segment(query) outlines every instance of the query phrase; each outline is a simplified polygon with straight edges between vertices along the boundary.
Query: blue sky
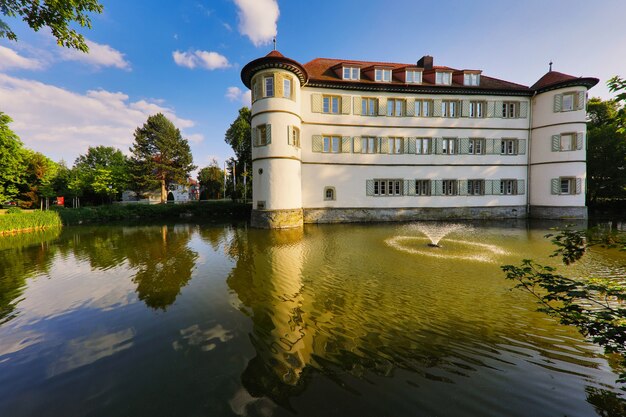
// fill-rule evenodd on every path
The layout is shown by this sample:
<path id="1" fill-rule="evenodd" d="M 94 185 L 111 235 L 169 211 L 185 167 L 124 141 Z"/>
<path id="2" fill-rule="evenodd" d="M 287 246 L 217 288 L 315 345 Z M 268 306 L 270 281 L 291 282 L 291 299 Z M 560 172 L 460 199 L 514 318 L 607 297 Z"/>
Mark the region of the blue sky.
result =
<path id="1" fill-rule="evenodd" d="M 271 51 L 273 36 L 277 36 L 278 49 L 285 55 L 302 63 L 320 57 L 412 63 L 427 53 L 434 56 L 435 64 L 464 69 L 482 69 L 484 74 L 530 86 L 546 72 L 551 59 L 555 70 L 578 76 L 593 76 L 601 79 L 590 95 L 610 98 L 604 82 L 613 75 L 626 76 L 626 31 L 622 30 L 626 4 L 623 0 L 602 0 L 448 1 L 397 0 L 393 2 L 345 0 L 340 1 L 210 0 L 151 1 L 101 0 L 106 12 L 92 17 L 92 30 L 81 30 L 92 46 L 89 56 L 58 47 L 48 31 L 33 32 L 18 20 L 6 19 L 19 36 L 18 43 L 0 39 L 0 110 L 14 118 L 13 127 L 27 147 L 42 152 L 55 160 L 65 159 L 69 164 L 89 146 L 108 145 L 127 151 L 133 140 L 133 131 L 150 115 L 160 111 L 172 119 L 190 141 L 195 163 L 202 168 L 214 157 L 221 163 L 233 153 L 224 141 L 224 133 L 249 98 L 240 80 L 240 69 L 248 62 Z"/>

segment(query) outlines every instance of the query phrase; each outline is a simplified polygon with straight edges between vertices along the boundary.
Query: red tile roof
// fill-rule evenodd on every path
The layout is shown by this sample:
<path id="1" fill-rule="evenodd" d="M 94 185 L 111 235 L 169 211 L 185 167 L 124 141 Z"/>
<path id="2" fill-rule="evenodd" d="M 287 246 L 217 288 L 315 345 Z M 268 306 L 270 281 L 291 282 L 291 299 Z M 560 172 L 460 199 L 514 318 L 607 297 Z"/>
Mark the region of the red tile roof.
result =
<path id="1" fill-rule="evenodd" d="M 363 61 L 343 60 L 324 58 L 317 58 L 303 65 L 309 76 L 309 83 L 315 83 L 316 82 L 347 86 L 356 84 L 367 85 L 399 85 L 406 86 L 404 82 L 394 79 L 390 82 L 384 83 L 373 81 L 362 77 L 360 81 L 350 81 L 341 79 L 333 70 L 332 68 L 342 64 L 347 66 L 354 65 L 362 68 L 382 66 L 396 70 L 417 66 L 415 64 Z M 526 86 L 490 77 L 482 75 L 480 86 L 470 88 L 489 90 L 493 89 L 500 90 L 513 90 L 530 92 L 531 90 Z M 424 81 L 420 86 L 427 86 L 436 88 L 467 87 L 461 84 L 453 83 L 451 85 L 438 85 Z M 425 74 L 438 70 L 445 71 L 464 71 L 445 66 L 433 66 L 432 70 L 428 69 L 423 70 Z"/>
<path id="2" fill-rule="evenodd" d="M 560 86 L 573 85 L 581 85 L 590 88 L 596 85 L 599 81 L 597 78 L 577 77 L 555 71 L 549 71 L 536 82 L 531 88 L 536 91 L 556 88 Z"/>

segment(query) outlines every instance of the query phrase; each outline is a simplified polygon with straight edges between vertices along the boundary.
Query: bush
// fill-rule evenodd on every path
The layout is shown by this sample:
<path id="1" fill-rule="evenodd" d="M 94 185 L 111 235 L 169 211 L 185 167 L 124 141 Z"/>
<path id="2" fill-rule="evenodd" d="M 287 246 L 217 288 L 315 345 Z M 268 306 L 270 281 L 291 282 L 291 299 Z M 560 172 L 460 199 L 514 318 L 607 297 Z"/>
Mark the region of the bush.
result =
<path id="1" fill-rule="evenodd" d="M 22 213 L 22 209 L 18 207 L 11 207 L 6 210 L 6 214 L 15 214 Z"/>

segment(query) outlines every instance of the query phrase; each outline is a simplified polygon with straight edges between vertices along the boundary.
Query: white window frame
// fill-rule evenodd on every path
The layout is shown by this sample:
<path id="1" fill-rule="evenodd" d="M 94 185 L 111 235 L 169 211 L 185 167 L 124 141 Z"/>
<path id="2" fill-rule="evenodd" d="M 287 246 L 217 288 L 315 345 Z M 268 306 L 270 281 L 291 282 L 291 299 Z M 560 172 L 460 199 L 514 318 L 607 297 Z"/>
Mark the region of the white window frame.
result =
<path id="1" fill-rule="evenodd" d="M 479 86 L 480 84 L 480 74 L 478 73 L 464 73 L 464 85 L 467 86 Z"/>
<path id="2" fill-rule="evenodd" d="M 433 111 L 433 100 L 427 99 L 419 99 L 415 101 L 415 117 L 432 117 Z"/>
<path id="3" fill-rule="evenodd" d="M 469 106 L 469 117 L 472 118 L 484 118 L 485 116 L 486 102 L 482 101 L 470 101 Z"/>
<path id="4" fill-rule="evenodd" d="M 406 103 L 406 99 L 389 98 L 387 101 L 387 117 L 401 117 L 405 115 Z"/>
<path id="5" fill-rule="evenodd" d="M 268 145 L 267 138 L 267 124 L 264 124 L 256 126 L 257 132 L 257 146 L 266 146 Z"/>
<path id="6" fill-rule="evenodd" d="M 454 179 L 446 179 L 442 180 L 442 195 L 447 196 L 453 196 L 458 195 L 458 181 Z"/>
<path id="7" fill-rule="evenodd" d="M 421 137 L 423 138 L 416 138 L 416 154 L 431 154 L 432 152 L 432 138 L 427 138 Z"/>
<path id="8" fill-rule="evenodd" d="M 378 116 L 378 99 L 370 97 L 362 97 L 361 101 L 361 115 L 368 116 Z"/>
<path id="9" fill-rule="evenodd" d="M 378 141 L 376 137 L 370 136 L 364 136 L 362 137 L 361 138 L 361 153 L 364 154 L 373 154 L 378 153 Z"/>
<path id="10" fill-rule="evenodd" d="M 344 67 L 343 68 L 343 79 L 346 80 L 359 80 L 360 78 L 360 68 L 358 67 L 352 67 L 346 66 Z"/>
<path id="11" fill-rule="evenodd" d="M 559 194 L 562 195 L 575 195 L 577 190 L 576 189 L 576 178 L 574 177 L 559 177 Z M 564 191 L 563 185 L 567 185 L 567 190 Z"/>
<path id="12" fill-rule="evenodd" d="M 335 187 L 329 186 L 328 186 L 324 188 L 324 201 L 335 201 L 336 199 L 336 192 Z M 330 198 L 329 195 L 329 191 L 330 193 Z"/>
<path id="13" fill-rule="evenodd" d="M 403 196 L 404 181 L 401 179 L 374 179 L 374 196 Z"/>
<path id="14" fill-rule="evenodd" d="M 515 118 L 519 118 L 519 108 L 520 110 L 519 102 L 510 101 L 506 101 L 502 103 L 502 105 L 501 114 L 502 118 L 509 118 L 507 119 Z"/>
<path id="15" fill-rule="evenodd" d="M 418 196 L 430 196 L 431 194 L 431 180 L 427 179 L 416 179 L 414 184 L 415 188 L 415 195 Z"/>
<path id="16" fill-rule="evenodd" d="M 484 154 L 485 146 L 485 139 L 483 138 L 469 138 L 468 150 L 468 154 L 476 155 L 480 155 Z"/>
<path id="17" fill-rule="evenodd" d="M 265 76 L 264 79 L 264 97 L 274 97 L 275 92 L 274 83 L 274 77 L 273 75 L 271 76 Z"/>
<path id="18" fill-rule="evenodd" d="M 459 117 L 460 101 L 456 100 L 442 100 L 441 105 L 442 106 L 441 111 L 442 117 L 447 118 L 455 118 Z"/>
<path id="19" fill-rule="evenodd" d="M 404 153 L 404 138 L 400 137 L 388 137 L 388 146 L 389 154 L 400 154 Z"/>
<path id="20" fill-rule="evenodd" d="M 516 195 L 517 193 L 517 180 L 515 179 L 501 179 L 500 182 L 500 194 L 505 195 Z"/>
<path id="21" fill-rule="evenodd" d="M 571 92 L 569 93 L 563 93 L 562 95 L 561 110 L 563 112 L 574 111 L 576 107 L 576 94 L 575 92 Z M 570 105 L 572 106 L 566 109 L 566 96 L 568 103 L 571 99 Z"/>
<path id="22" fill-rule="evenodd" d="M 452 72 L 446 71 L 437 71 L 435 76 L 437 85 L 451 85 L 452 81 Z"/>
<path id="23" fill-rule="evenodd" d="M 293 98 L 292 97 L 292 90 L 291 86 L 292 80 L 289 78 L 285 77 L 284 79 L 283 77 L 283 97 L 289 99 Z"/>
<path id="24" fill-rule="evenodd" d="M 405 78 L 406 82 L 406 83 L 413 84 L 421 84 L 422 82 L 422 71 L 414 70 L 406 70 Z"/>
<path id="25" fill-rule="evenodd" d="M 467 194 L 470 195 L 477 196 L 484 195 L 485 193 L 485 180 L 483 179 L 468 179 L 467 182 Z"/>
<path id="26" fill-rule="evenodd" d="M 442 154 L 453 155 L 457 153 L 458 153 L 458 139 L 456 138 L 443 138 L 442 141 Z"/>
<path id="27" fill-rule="evenodd" d="M 293 126 L 291 134 L 292 134 L 292 145 L 298 148 L 302 147 L 301 146 L 300 141 L 300 131 L 298 127 Z"/>
<path id="28" fill-rule="evenodd" d="M 342 143 L 341 145 L 342 140 L 341 136 L 329 135 L 323 135 L 323 142 L 322 153 L 341 153 L 342 147 Z"/>
<path id="29" fill-rule="evenodd" d="M 342 105 L 341 100 L 341 96 L 333 95 L 324 95 L 322 98 L 322 113 L 329 114 L 340 114 Z"/>
<path id="30" fill-rule="evenodd" d="M 577 148 L 577 134 L 572 132 L 568 133 L 561 133 L 559 140 L 559 151 L 575 151 Z"/>
<path id="31" fill-rule="evenodd" d="M 503 155 L 517 155 L 518 152 L 517 139 L 503 138 L 501 141 L 501 150 L 500 154 Z"/>
<path id="32" fill-rule="evenodd" d="M 375 81 L 378 82 L 391 82 L 392 75 L 391 74 L 391 69 L 377 68 L 375 70 Z"/>

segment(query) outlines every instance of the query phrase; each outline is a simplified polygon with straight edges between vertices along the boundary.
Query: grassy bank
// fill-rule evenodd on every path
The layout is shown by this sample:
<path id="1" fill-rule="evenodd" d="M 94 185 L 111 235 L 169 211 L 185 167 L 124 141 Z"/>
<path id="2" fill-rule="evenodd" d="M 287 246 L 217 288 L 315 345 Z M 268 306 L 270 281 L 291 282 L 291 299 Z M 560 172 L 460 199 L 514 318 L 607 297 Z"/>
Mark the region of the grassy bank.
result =
<path id="1" fill-rule="evenodd" d="M 36 210 L 32 211 L 27 211 L 11 213 L 7 213 L 0 215 L 0 235 L 39 230 L 56 227 L 60 227 L 62 223 L 61 219 L 58 213 L 53 211 L 43 211 Z"/>
<path id="2" fill-rule="evenodd" d="M 162 220 L 168 220 L 213 221 L 217 222 L 228 221 L 246 221 L 250 218 L 251 204 L 236 203 L 229 201 L 212 201 L 210 202 L 198 202 L 183 204 L 152 205 L 142 204 L 121 204 L 73 209 L 62 208 L 55 210 L 60 216 L 64 225 L 73 225 L 93 223 L 104 223 L 116 221 L 129 221 L 136 222 Z"/>

